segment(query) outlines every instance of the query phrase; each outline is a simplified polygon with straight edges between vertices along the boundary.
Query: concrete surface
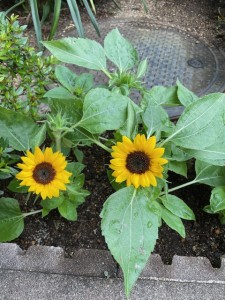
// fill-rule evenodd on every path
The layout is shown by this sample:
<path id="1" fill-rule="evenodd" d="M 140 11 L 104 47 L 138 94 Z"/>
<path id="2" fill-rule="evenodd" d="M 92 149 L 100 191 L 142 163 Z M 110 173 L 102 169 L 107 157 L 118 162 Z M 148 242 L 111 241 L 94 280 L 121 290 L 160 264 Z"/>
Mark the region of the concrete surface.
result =
<path id="1" fill-rule="evenodd" d="M 65 300 L 121 300 L 126 299 L 124 295 L 123 282 L 121 271 L 117 269 L 117 265 L 113 260 L 108 251 L 92 250 L 80 250 L 75 253 L 75 258 L 65 258 L 63 250 L 58 247 L 32 246 L 26 252 L 21 250 L 16 244 L 5 244 L 0 244 L 0 299 L 3 300 Z M 222 259 L 221 268 L 215 270 L 206 258 L 183 257 L 175 256 L 171 265 L 164 265 L 158 255 L 152 255 L 150 260 L 137 283 L 129 300 L 196 300 L 220 300 L 225 299 L 225 259 Z"/>

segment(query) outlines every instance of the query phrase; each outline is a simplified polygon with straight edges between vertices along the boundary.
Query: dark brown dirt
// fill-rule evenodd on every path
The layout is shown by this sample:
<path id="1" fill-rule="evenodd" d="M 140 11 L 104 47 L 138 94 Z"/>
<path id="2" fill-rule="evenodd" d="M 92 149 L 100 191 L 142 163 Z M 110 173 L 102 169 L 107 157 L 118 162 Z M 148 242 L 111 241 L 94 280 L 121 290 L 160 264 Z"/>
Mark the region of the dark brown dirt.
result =
<path id="1" fill-rule="evenodd" d="M 78 208 L 78 220 L 74 222 L 65 221 L 56 211 L 43 219 L 38 215 L 32 216 L 25 220 L 25 230 L 19 239 L 15 240 L 24 250 L 30 246 L 38 244 L 43 245 L 61 246 L 65 251 L 67 256 L 73 256 L 73 250 L 81 248 L 108 249 L 101 234 L 99 215 L 105 200 L 113 191 L 108 182 L 106 172 L 109 159 L 101 149 L 95 147 L 85 151 L 85 162 L 87 166 L 85 170 L 86 180 L 86 187 L 91 193 L 85 203 Z M 177 0 L 148 0 L 148 10 L 146 14 L 139 0 L 119 0 L 120 10 L 109 0 L 96 0 L 97 16 L 100 21 L 109 18 L 136 18 L 145 17 L 153 23 L 173 26 L 192 33 L 210 45 L 215 45 L 221 49 L 225 50 L 225 29 L 218 20 L 218 16 L 225 17 L 224 1 L 204 0 L 181 1 Z M 220 224 L 216 215 L 208 215 L 201 210 L 209 202 L 210 188 L 202 185 L 187 188 L 176 193 L 181 198 L 192 208 L 196 216 L 196 222 L 185 222 L 186 232 L 186 239 L 182 239 L 176 232 L 164 225 L 160 228 L 160 237 L 155 248 L 155 252 L 160 254 L 165 263 L 170 263 L 174 254 L 189 256 L 204 256 L 209 258 L 214 267 L 219 267 L 220 257 L 225 251 L 225 227 Z M 70 30 L 73 26 L 68 10 L 65 6 L 62 11 L 59 28 L 59 34 Z M 27 13 L 17 11 L 20 15 L 20 22 L 29 24 L 28 35 L 33 43 L 35 40 L 31 20 Z M 89 21 L 85 11 L 81 8 L 83 21 Z M 44 28 L 48 33 L 48 23 Z M 24 211 L 31 208 L 23 206 Z M 0 7 L 3 11 L 7 7 Z M 171 179 L 177 181 L 176 176 Z M 33 209 L 40 208 L 36 205 Z"/>

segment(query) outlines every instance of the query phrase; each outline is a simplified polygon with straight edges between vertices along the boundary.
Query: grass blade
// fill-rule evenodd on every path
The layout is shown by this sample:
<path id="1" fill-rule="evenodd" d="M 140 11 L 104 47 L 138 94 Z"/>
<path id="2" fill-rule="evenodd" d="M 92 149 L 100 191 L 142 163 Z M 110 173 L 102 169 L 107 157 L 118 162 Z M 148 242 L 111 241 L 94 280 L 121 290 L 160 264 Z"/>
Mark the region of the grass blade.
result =
<path id="1" fill-rule="evenodd" d="M 72 18 L 78 32 L 78 34 L 80 37 L 84 37 L 84 30 L 81 19 L 79 9 L 77 5 L 76 0 L 67 0 L 67 1 L 70 11 Z"/>
<path id="2" fill-rule="evenodd" d="M 24 0 L 23 0 L 19 2 L 14 5 L 8 9 L 5 13 L 7 15 L 8 14 L 18 6 L 24 3 L 26 1 Z"/>
<path id="3" fill-rule="evenodd" d="M 83 0 L 83 2 L 90 18 L 93 25 L 98 35 L 99 37 L 100 35 L 100 33 L 98 25 L 95 17 L 87 1 L 88 0 Z"/>
<path id="4" fill-rule="evenodd" d="M 93 0 L 90 0 L 91 5 L 92 9 L 96 15 L 96 12 L 95 5 Z"/>
<path id="5" fill-rule="evenodd" d="M 40 42 L 42 39 L 42 34 L 41 23 L 40 21 L 38 9 L 37 2 L 36 0 L 30 0 L 29 2 L 30 4 L 32 17 L 35 31 L 37 41 L 39 49 L 43 49 L 43 47 Z"/>
<path id="6" fill-rule="evenodd" d="M 49 40 L 51 40 L 54 36 L 58 26 L 59 18 L 61 9 L 61 5 L 62 1 L 60 0 L 55 0 L 54 7 L 53 21 L 52 24 L 50 32 L 48 39 Z"/>
<path id="7" fill-rule="evenodd" d="M 141 0 L 142 3 L 144 7 L 145 12 L 147 13 L 148 12 L 148 8 L 147 4 L 145 0 Z"/>

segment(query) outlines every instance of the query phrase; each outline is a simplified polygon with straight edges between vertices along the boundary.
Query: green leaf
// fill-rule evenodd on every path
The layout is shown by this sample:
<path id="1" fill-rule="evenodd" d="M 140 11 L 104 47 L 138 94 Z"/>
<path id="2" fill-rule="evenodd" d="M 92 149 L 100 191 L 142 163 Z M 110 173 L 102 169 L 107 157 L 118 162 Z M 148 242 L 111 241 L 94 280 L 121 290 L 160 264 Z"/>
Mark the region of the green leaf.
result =
<path id="1" fill-rule="evenodd" d="M 50 210 L 43 208 L 42 211 L 42 218 L 46 217 L 50 212 Z"/>
<path id="2" fill-rule="evenodd" d="M 141 107 L 146 107 L 149 105 L 161 105 L 163 104 L 169 106 L 179 105 L 181 104 L 177 96 L 177 87 L 173 87 L 155 86 L 154 87 L 145 93 L 144 92 L 144 96 L 141 102 Z"/>
<path id="3" fill-rule="evenodd" d="M 42 42 L 47 49 L 59 60 L 63 62 L 78 65 L 78 66 L 94 70 L 106 70 L 106 59 L 104 50 L 100 44 L 93 40 L 80 38 L 66 38 L 56 41 Z"/>
<path id="4" fill-rule="evenodd" d="M 166 125 L 170 123 L 169 117 L 165 110 L 160 106 L 151 105 L 149 104 L 143 113 L 142 116 L 143 121 L 147 128 L 147 135 L 149 136 L 153 135 L 156 131 L 160 131 L 163 130 Z"/>
<path id="5" fill-rule="evenodd" d="M 171 159 L 179 162 L 186 161 L 192 158 L 192 156 L 187 153 L 185 153 L 187 152 L 183 150 L 185 149 L 181 149 L 172 143 L 168 143 L 167 146 L 171 146 Z"/>
<path id="6" fill-rule="evenodd" d="M 187 205 L 183 200 L 173 195 L 168 194 L 168 195 L 163 196 L 161 199 L 163 204 L 170 212 L 179 217 L 186 220 L 195 220 L 195 216 L 193 212 Z"/>
<path id="7" fill-rule="evenodd" d="M 58 197 L 54 197 L 50 199 L 42 200 L 40 203 L 41 206 L 46 210 L 50 211 L 54 209 L 59 207 L 63 202 L 64 201 L 64 197 L 65 196 L 61 195 Z"/>
<path id="8" fill-rule="evenodd" d="M 172 213 L 167 209 L 162 206 L 161 215 L 162 218 L 165 223 L 172 229 L 176 231 L 184 238 L 185 238 L 185 229 L 181 219 L 177 216 Z"/>
<path id="9" fill-rule="evenodd" d="M 219 211 L 219 219 L 221 224 L 224 225 L 225 223 L 225 211 L 221 211 L 220 213 Z"/>
<path id="10" fill-rule="evenodd" d="M 177 174 L 181 175 L 185 177 L 187 177 L 187 163 L 185 161 L 181 162 L 180 162 L 169 160 L 169 167 L 168 165 L 169 170 L 170 170 L 176 173 Z"/>
<path id="11" fill-rule="evenodd" d="M 85 167 L 85 165 L 79 162 L 69 162 L 67 165 L 67 169 L 66 167 L 67 171 L 68 171 L 72 173 L 74 177 L 77 177 L 82 172 Z"/>
<path id="12" fill-rule="evenodd" d="M 78 90 L 81 90 L 83 92 L 87 92 L 92 88 L 94 83 L 93 80 L 93 75 L 91 74 L 86 73 L 82 73 L 81 75 L 77 77 L 75 84 L 75 89 L 73 90 L 77 93 Z"/>
<path id="13" fill-rule="evenodd" d="M 30 139 L 30 146 L 32 150 L 34 150 L 36 146 L 40 146 L 45 140 L 46 136 L 46 125 L 45 123 L 41 126 L 36 126 L 31 134 Z"/>
<path id="14" fill-rule="evenodd" d="M 178 79 L 176 83 L 178 88 L 177 93 L 179 99 L 182 104 L 182 105 L 187 106 L 191 104 L 199 99 L 194 93 L 189 90 L 184 86 L 183 86 L 179 80 Z"/>
<path id="15" fill-rule="evenodd" d="M 90 192 L 86 190 L 82 189 L 81 190 L 79 186 L 80 185 L 76 186 L 76 181 L 75 183 L 69 184 L 67 186 L 67 193 L 74 196 L 80 197 L 84 197 L 84 198 L 90 195 Z"/>
<path id="16" fill-rule="evenodd" d="M 49 99 L 47 102 L 51 109 L 51 113 L 54 114 L 56 114 L 61 111 L 63 112 L 65 117 L 69 119 L 67 120 L 74 124 L 80 121 L 82 117 L 83 105 L 81 101 L 80 100 L 70 99 Z M 66 106 L 65 104 L 66 102 Z"/>
<path id="17" fill-rule="evenodd" d="M 77 76 L 75 73 L 68 68 L 64 66 L 60 65 L 58 65 L 57 67 L 56 65 L 55 74 L 57 79 L 61 84 L 64 87 L 71 93 L 73 93 L 74 89 L 75 83 Z"/>
<path id="18" fill-rule="evenodd" d="M 215 166 L 212 165 L 205 162 L 200 161 L 196 160 L 195 167 L 196 175 L 196 179 L 195 177 L 194 181 L 212 186 L 221 186 L 225 185 L 225 167 Z"/>
<path id="19" fill-rule="evenodd" d="M 124 277 L 125 291 L 128 298 L 132 288 L 139 276 L 149 258 L 150 253 L 153 251 L 158 235 L 158 218 L 148 207 L 148 203 L 149 199 L 145 195 L 144 189 L 136 191 L 132 186 L 121 189 L 110 196 L 105 203 L 101 215 L 102 221 L 101 226 L 103 235 L 104 235 L 109 248 L 116 261 L 118 262 L 123 271 Z"/>
<path id="20" fill-rule="evenodd" d="M 184 149 L 185 152 L 193 157 L 194 157 L 199 160 L 201 160 L 208 163 L 213 165 L 224 166 L 225 164 L 225 144 L 222 144 L 220 138 L 218 138 L 218 141 L 217 141 L 212 145 L 211 146 L 201 150 Z"/>
<path id="21" fill-rule="evenodd" d="M 189 149 L 196 149 L 200 150 L 210 146 L 215 142 L 220 134 L 224 129 L 223 119 L 224 109 L 225 94 L 217 93 L 209 95 L 203 97 L 198 101 L 191 104 L 187 107 L 179 119 L 171 135 L 166 141 L 170 140 L 178 146 Z"/>
<path id="22" fill-rule="evenodd" d="M 7 187 L 11 192 L 20 193 L 27 193 L 28 191 L 28 187 L 24 186 L 21 186 L 19 185 L 21 181 L 20 181 L 15 178 L 13 178 L 10 182 L 8 186 Z"/>
<path id="23" fill-rule="evenodd" d="M 17 200 L 12 198 L 0 198 L 0 242 L 5 242 L 10 241 L 18 237 L 22 232 L 24 228 L 24 217 L 20 209 L 19 204 Z"/>
<path id="24" fill-rule="evenodd" d="M 106 35 L 104 42 L 104 47 L 106 55 L 110 61 L 111 61 L 119 68 L 120 72 L 122 72 L 130 69 L 137 63 L 138 59 L 137 51 L 136 50 L 130 42 L 122 36 L 117 28 L 111 31 L 111 32 Z"/>
<path id="25" fill-rule="evenodd" d="M 127 115 L 127 106 L 130 99 L 125 96 L 119 95 L 102 88 L 97 88 L 90 91 L 86 96 L 84 100 L 83 109 L 83 116 L 79 124 L 79 125 L 87 130 L 93 134 L 99 133 L 100 134 L 108 130 L 114 130 L 118 129 L 125 123 Z"/>
<path id="26" fill-rule="evenodd" d="M 55 99 L 62 99 L 64 100 L 64 104 L 67 100 L 74 100 L 75 98 L 73 94 L 69 92 L 66 88 L 62 87 L 56 87 L 48 91 L 44 94 L 44 97 L 47 97 Z"/>
<path id="27" fill-rule="evenodd" d="M 219 212 L 223 210 L 225 210 L 225 186 L 220 186 L 215 188 L 214 188 L 211 193 L 210 202 L 210 206 L 211 210 L 215 213 Z"/>
<path id="28" fill-rule="evenodd" d="M 132 139 L 137 135 L 138 123 L 138 115 L 140 112 L 140 111 L 139 107 L 135 106 L 137 105 L 131 101 L 128 101 L 127 110 L 127 120 L 123 127 L 119 130 L 119 131 L 122 136 L 124 135 Z"/>
<path id="29" fill-rule="evenodd" d="M 205 207 L 204 205 L 203 211 L 210 214 L 214 214 L 214 213 L 211 208 L 210 205 L 206 205 Z"/>
<path id="30" fill-rule="evenodd" d="M 148 67 L 148 63 L 147 58 L 145 59 L 139 63 L 137 71 L 137 77 L 138 79 L 143 77 L 146 73 Z"/>
<path id="31" fill-rule="evenodd" d="M 75 205 L 67 199 L 65 199 L 62 204 L 58 207 L 58 210 L 62 217 L 66 218 L 66 219 L 71 221 L 75 221 L 77 220 L 77 216 L 76 205 Z"/>
<path id="32" fill-rule="evenodd" d="M 122 188 L 125 188 L 126 187 L 126 183 L 125 181 L 121 183 L 117 183 L 115 180 L 115 178 L 116 177 L 112 176 L 113 171 L 111 170 L 107 170 L 107 175 L 110 183 L 114 190 L 116 191 Z"/>
<path id="33" fill-rule="evenodd" d="M 17 150 L 21 151 L 25 151 L 36 146 L 38 146 L 45 140 L 46 129 L 45 125 L 39 126 L 30 118 L 21 113 L 5 109 L 0 106 L 0 136 L 8 141 L 11 147 Z"/>

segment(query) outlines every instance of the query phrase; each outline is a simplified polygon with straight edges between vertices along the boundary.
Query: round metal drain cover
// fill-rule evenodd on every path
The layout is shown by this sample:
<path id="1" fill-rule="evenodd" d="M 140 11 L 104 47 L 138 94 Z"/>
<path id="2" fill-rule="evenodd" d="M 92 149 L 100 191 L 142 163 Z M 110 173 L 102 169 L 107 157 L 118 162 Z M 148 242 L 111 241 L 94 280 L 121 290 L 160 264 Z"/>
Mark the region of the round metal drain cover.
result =
<path id="1" fill-rule="evenodd" d="M 99 22 L 100 31 L 102 35 L 100 39 L 91 25 L 86 27 L 86 37 L 97 40 L 102 44 L 105 37 L 109 31 L 117 27 L 124 36 L 134 44 L 138 52 L 140 60 L 148 58 L 148 71 L 144 79 L 147 87 L 150 88 L 155 85 L 174 86 L 178 78 L 184 85 L 197 94 L 202 95 L 214 92 L 224 91 L 225 87 L 225 58 L 219 50 L 213 47 L 209 47 L 196 38 L 185 32 L 174 28 L 150 24 L 146 21 L 140 21 L 108 20 L 103 22 Z M 105 82 L 104 74 L 95 71 L 95 79 L 97 83 Z M 67 36 L 74 36 L 74 30 L 67 33 Z M 110 64 L 108 68 L 114 68 Z"/>

